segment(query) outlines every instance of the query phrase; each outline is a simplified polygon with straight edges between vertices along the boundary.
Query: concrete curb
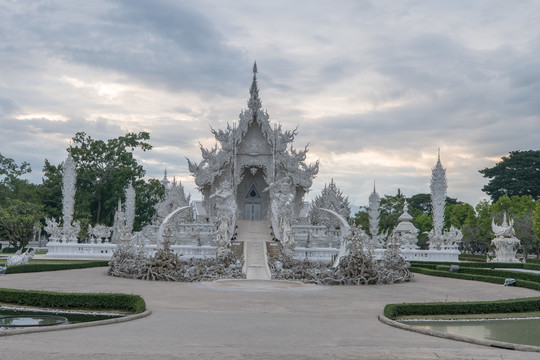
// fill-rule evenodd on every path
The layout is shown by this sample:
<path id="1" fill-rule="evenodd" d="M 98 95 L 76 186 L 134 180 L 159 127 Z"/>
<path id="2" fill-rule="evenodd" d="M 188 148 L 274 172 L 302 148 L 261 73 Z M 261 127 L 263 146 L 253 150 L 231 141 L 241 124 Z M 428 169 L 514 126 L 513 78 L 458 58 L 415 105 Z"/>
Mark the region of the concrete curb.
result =
<path id="1" fill-rule="evenodd" d="M 141 313 L 116 318 L 72 324 L 31 328 L 16 329 L 10 330 L 0 330 L 0 337 L 4 336 L 8 336 L 24 334 L 35 333 L 64 330 L 68 330 L 82 328 L 105 325 L 125 322 L 143 318 L 148 316 L 152 313 L 151 310 L 147 310 Z"/>
<path id="2" fill-rule="evenodd" d="M 510 343 L 498 341 L 473 338 L 464 336 L 445 333 L 417 327 L 401 323 L 397 321 L 388 318 L 382 314 L 377 317 L 382 323 L 401 329 L 415 332 L 427 335 L 459 341 L 485 346 L 510 350 L 526 351 L 531 352 L 540 352 L 540 347 L 536 346 Z"/>

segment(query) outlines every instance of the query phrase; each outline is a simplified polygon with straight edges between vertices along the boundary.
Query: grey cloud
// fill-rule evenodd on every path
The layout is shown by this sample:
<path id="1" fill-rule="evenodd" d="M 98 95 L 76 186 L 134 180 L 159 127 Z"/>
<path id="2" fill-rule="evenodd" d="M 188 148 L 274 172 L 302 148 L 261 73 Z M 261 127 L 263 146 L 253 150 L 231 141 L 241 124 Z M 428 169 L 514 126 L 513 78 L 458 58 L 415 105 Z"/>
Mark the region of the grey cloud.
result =
<path id="1" fill-rule="evenodd" d="M 19 110 L 19 106 L 12 100 L 8 98 L 0 97 L 0 114 L 9 115 L 14 113 L 18 111 Z"/>
<path id="2" fill-rule="evenodd" d="M 13 15 L 11 25 L 21 27 L 15 23 L 25 23 L 21 33 L 25 42 L 39 40 L 39 50 L 53 57 L 59 57 L 68 61 L 121 72 L 141 81 L 175 90 L 181 90 L 197 88 L 201 91 L 224 93 L 232 87 L 238 87 L 239 75 L 244 73 L 250 62 L 241 50 L 228 45 L 225 37 L 213 27 L 211 19 L 199 10 L 195 10 L 182 3 L 169 3 L 162 1 L 147 2 L 141 1 L 116 1 L 114 7 L 106 3 L 97 3 L 95 7 L 88 8 L 59 11 L 56 6 L 51 6 Z M 8 29 L 10 34 L 14 33 L 14 29 Z"/>

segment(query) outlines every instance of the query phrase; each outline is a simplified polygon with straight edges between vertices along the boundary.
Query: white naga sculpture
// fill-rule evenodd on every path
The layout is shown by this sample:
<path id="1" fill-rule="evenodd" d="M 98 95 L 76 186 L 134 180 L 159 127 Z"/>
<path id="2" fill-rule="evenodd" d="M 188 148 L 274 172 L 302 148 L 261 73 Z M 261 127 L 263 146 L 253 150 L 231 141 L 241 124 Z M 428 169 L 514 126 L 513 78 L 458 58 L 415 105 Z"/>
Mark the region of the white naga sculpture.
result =
<path id="1" fill-rule="evenodd" d="M 15 254 L 8 257 L 6 262 L 6 266 L 21 265 L 26 264 L 30 261 L 29 260 L 33 258 L 35 253 L 34 250 L 27 249 L 26 253 L 22 253 L 22 249 L 19 249 Z"/>
<path id="2" fill-rule="evenodd" d="M 218 222 L 218 228 L 216 234 L 217 256 L 222 257 L 226 256 L 230 251 L 230 242 L 234 233 L 232 227 L 235 222 L 236 212 L 237 212 L 236 203 L 234 196 L 234 192 L 230 183 L 226 180 L 221 183 L 221 184 L 218 190 L 211 195 L 209 199 L 215 199 Z"/>
<path id="3" fill-rule="evenodd" d="M 495 237 L 490 244 L 494 247 L 495 257 L 490 262 L 520 262 L 516 257 L 517 250 L 521 244 L 519 239 L 516 238 L 513 226 L 513 220 L 507 221 L 507 217 L 505 212 L 503 222 L 500 226 L 495 224 L 494 218 L 492 221 L 492 230 L 495 235 Z"/>
<path id="4" fill-rule="evenodd" d="M 270 199 L 271 215 L 273 219 L 273 223 L 276 224 L 280 232 L 282 254 L 287 258 L 292 258 L 293 256 L 296 245 L 292 231 L 291 222 L 293 218 L 293 210 L 295 197 L 292 190 L 293 182 L 290 177 L 283 177 L 266 188 L 264 192 L 269 191 L 270 195 Z"/>

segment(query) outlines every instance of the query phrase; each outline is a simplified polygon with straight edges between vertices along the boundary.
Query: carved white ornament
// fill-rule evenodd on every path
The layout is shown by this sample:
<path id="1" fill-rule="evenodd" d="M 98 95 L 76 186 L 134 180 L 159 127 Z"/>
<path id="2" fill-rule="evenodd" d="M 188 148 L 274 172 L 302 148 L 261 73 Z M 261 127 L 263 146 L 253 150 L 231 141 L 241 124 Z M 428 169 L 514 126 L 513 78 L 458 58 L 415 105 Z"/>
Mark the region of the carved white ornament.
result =
<path id="1" fill-rule="evenodd" d="M 513 220 L 507 221 L 506 213 L 505 212 L 503 222 L 500 226 L 496 224 L 492 218 L 492 230 L 496 237 L 492 240 L 491 245 L 494 247 L 495 257 L 490 261 L 495 262 L 520 262 L 516 257 L 517 250 L 521 244 L 520 245 L 520 240 L 515 237 L 515 232 L 513 226 Z"/>

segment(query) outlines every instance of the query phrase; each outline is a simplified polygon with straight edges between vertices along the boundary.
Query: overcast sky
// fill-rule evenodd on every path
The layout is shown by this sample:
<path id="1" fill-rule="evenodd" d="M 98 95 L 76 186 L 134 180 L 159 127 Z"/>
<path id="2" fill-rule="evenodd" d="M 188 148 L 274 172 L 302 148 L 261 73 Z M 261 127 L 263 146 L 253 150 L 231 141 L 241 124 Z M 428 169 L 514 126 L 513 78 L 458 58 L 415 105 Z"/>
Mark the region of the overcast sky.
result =
<path id="1" fill-rule="evenodd" d="M 226 1 L 220 0 L 20 1 L 0 0 L 0 153 L 19 162 L 28 161 L 34 169 L 28 179 L 40 184 L 44 159 L 56 164 L 64 160 L 70 139 L 80 130 L 97 139 L 110 139 L 130 132 L 149 131 L 153 150 L 137 154 L 149 177 L 162 178 L 164 168 L 184 184 L 194 198 L 200 198 L 184 158 L 200 161 L 199 142 L 208 147 L 215 145 L 209 126 L 218 129 L 237 120 L 241 109 L 247 107 L 253 60 L 257 60 L 260 95 L 271 122 L 281 123 L 286 130 L 299 126 L 295 147 L 302 148 L 309 142 L 309 162 L 320 159 L 320 172 L 307 199 L 314 198 L 331 178 L 354 205 L 366 205 L 375 180 L 378 193 L 394 195 L 399 187 L 406 196 L 429 192 L 430 175 L 440 147 L 442 164 L 447 168 L 448 195 L 475 205 L 488 196 L 480 190 L 487 181 L 477 170 L 492 166 L 512 150 L 540 149 L 540 1 L 431 1 Z"/>

